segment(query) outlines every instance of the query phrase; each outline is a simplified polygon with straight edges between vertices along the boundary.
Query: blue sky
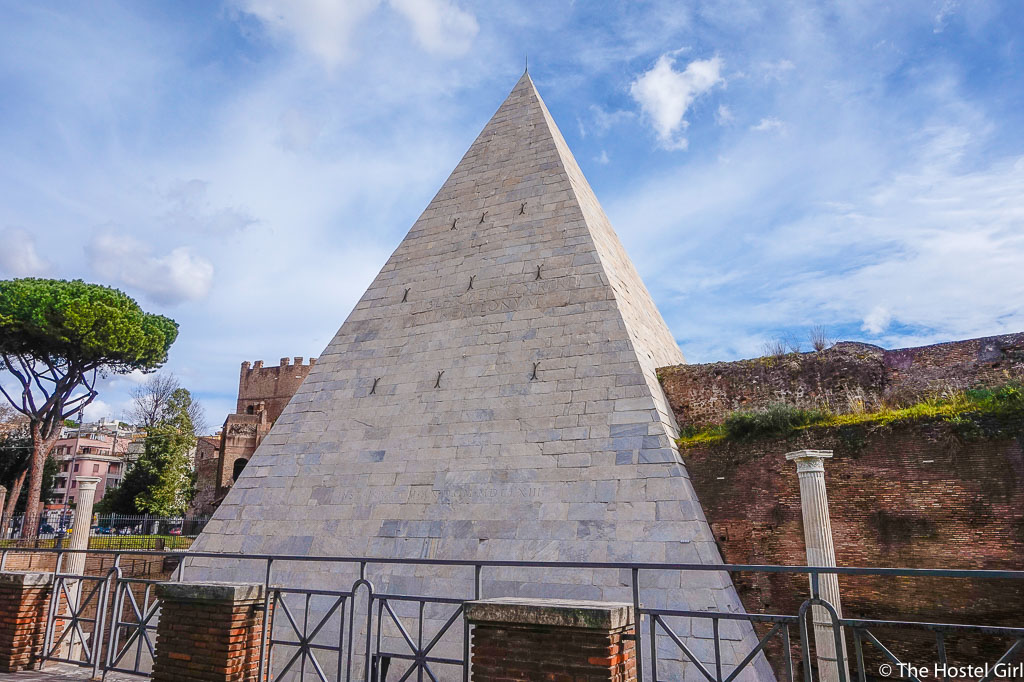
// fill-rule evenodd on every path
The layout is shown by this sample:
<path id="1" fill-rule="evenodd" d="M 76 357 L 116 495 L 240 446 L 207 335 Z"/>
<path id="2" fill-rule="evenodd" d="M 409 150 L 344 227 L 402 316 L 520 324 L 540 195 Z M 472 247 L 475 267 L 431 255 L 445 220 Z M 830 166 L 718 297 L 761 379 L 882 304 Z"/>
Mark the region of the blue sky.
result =
<path id="1" fill-rule="evenodd" d="M 79 278 L 117 286 L 182 325 L 168 367 L 202 398 L 214 424 L 233 406 L 240 361 L 317 355 L 519 76 L 528 52 L 531 74 L 690 362 L 758 356 L 767 341 L 785 336 L 807 347 L 808 330 L 819 324 L 833 337 L 896 347 L 1023 330 L 1024 318 L 1024 10 L 1016 1 L 786 2 L 460 2 L 453 0 L 260 0 L 56 3 L 0 0 L 0 275 Z M 136 377 L 111 377 L 89 416 L 120 415 Z"/>

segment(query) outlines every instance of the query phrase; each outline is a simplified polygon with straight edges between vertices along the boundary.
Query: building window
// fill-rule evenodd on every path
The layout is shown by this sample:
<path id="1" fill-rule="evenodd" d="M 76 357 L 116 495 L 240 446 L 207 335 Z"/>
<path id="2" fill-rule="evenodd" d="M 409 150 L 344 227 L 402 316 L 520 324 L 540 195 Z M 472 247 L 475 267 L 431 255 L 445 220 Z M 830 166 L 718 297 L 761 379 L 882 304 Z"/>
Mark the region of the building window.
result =
<path id="1" fill-rule="evenodd" d="M 110 474 L 114 474 L 118 473 L 119 469 L 119 465 L 115 463 L 116 464 L 110 464 L 108 468 L 108 473 Z"/>
<path id="2" fill-rule="evenodd" d="M 96 474 L 100 472 L 100 464 L 98 463 L 94 463 L 93 466 L 93 474 Z"/>
<path id="3" fill-rule="evenodd" d="M 79 472 L 80 468 L 80 463 L 75 463 L 74 466 L 74 472 Z"/>
<path id="4" fill-rule="evenodd" d="M 73 489 L 77 487 L 77 479 L 73 479 L 71 482 L 71 488 Z"/>
<path id="5" fill-rule="evenodd" d="M 254 407 L 253 405 L 249 405 L 247 408 L 247 414 L 251 415 L 254 414 Z"/>

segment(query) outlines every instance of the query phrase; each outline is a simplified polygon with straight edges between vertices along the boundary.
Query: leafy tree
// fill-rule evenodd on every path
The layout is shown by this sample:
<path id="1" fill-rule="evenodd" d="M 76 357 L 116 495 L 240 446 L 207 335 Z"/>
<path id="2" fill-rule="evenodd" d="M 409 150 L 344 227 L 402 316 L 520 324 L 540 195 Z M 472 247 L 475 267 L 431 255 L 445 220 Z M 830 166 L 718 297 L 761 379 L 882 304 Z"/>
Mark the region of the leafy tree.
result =
<path id="1" fill-rule="evenodd" d="M 32 449 L 28 472 L 28 499 L 24 532 L 26 537 L 36 536 L 41 500 L 44 464 L 60 433 L 64 420 L 90 403 L 97 396 L 96 380 L 107 373 L 122 374 L 136 370 L 151 371 L 166 363 L 168 350 L 178 334 L 177 324 L 169 318 L 144 312 L 134 300 L 118 290 L 77 280 L 72 281 L 25 278 L 0 281 L 0 371 L 6 371 L 13 380 L 8 386 L 0 384 L 0 390 L 14 408 L 28 418 Z M 22 478 L 11 493 L 12 500 L 20 497 Z"/>
<path id="2" fill-rule="evenodd" d="M 135 464 L 126 473 L 121 485 L 117 489 L 106 494 L 97 507 L 101 513 L 130 514 L 149 514 L 159 516 L 179 516 L 184 514 L 194 495 L 194 479 L 190 456 L 196 445 L 195 431 L 190 415 L 193 402 L 190 392 L 183 388 L 178 388 L 169 397 L 161 420 L 147 430 L 143 453 Z"/>

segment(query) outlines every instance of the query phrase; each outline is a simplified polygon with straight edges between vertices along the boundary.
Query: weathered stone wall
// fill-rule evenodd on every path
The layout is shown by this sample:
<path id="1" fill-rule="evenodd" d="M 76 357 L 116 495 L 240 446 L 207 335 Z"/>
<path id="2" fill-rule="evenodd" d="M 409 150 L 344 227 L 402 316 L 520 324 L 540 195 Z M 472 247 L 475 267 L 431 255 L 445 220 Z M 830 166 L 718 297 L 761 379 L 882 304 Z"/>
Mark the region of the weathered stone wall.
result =
<path id="1" fill-rule="evenodd" d="M 680 426 L 702 427 L 721 422 L 730 412 L 782 402 L 803 407 L 826 406 L 837 412 L 846 412 L 859 403 L 869 408 L 882 404 L 902 404 L 943 390 L 968 388 L 977 384 L 999 384 L 1010 378 L 1024 378 L 1024 332 L 913 348 L 890 350 L 867 344 L 844 342 L 822 352 L 798 353 L 737 361 L 667 367 L 658 370 Z"/>
<path id="2" fill-rule="evenodd" d="M 311 358 L 305 365 L 302 356 L 293 359 L 281 358 L 280 365 L 275 367 L 264 367 L 262 360 L 251 363 L 246 361 L 241 364 L 236 412 L 227 416 L 219 436 L 200 439 L 197 446 L 196 463 L 196 495 L 189 512 L 198 515 L 207 515 L 213 512 L 233 484 L 236 461 L 243 459 L 248 461 L 316 363 L 316 358 Z"/>
<path id="3" fill-rule="evenodd" d="M 217 478 L 219 466 L 219 454 L 220 436 L 211 437 L 205 436 L 198 438 L 195 459 L 196 481 L 196 494 L 189 508 L 189 514 L 193 516 L 210 515 L 215 508 L 215 501 L 217 494 Z"/>

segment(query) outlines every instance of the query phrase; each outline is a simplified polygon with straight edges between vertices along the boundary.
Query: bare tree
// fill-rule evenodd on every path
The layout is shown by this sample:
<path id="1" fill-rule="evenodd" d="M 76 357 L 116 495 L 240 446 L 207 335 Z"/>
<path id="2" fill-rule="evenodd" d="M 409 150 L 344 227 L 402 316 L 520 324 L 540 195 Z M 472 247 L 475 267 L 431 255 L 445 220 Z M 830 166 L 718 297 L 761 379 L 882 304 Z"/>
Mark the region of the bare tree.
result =
<path id="1" fill-rule="evenodd" d="M 183 388 L 175 375 L 171 373 L 159 373 L 151 376 L 145 383 L 138 386 L 131 392 L 133 405 L 129 412 L 130 419 L 137 425 L 150 428 L 167 419 L 171 401 L 176 391 Z M 196 434 L 204 434 L 207 429 L 205 410 L 197 399 L 193 398 L 187 410 Z"/>
<path id="2" fill-rule="evenodd" d="M 129 412 L 129 418 L 136 425 L 147 427 L 152 427 L 160 420 L 166 409 L 167 403 L 173 393 L 181 386 L 178 380 L 172 373 L 157 373 L 149 376 L 145 382 L 133 389 L 131 393 L 133 404 Z"/>

